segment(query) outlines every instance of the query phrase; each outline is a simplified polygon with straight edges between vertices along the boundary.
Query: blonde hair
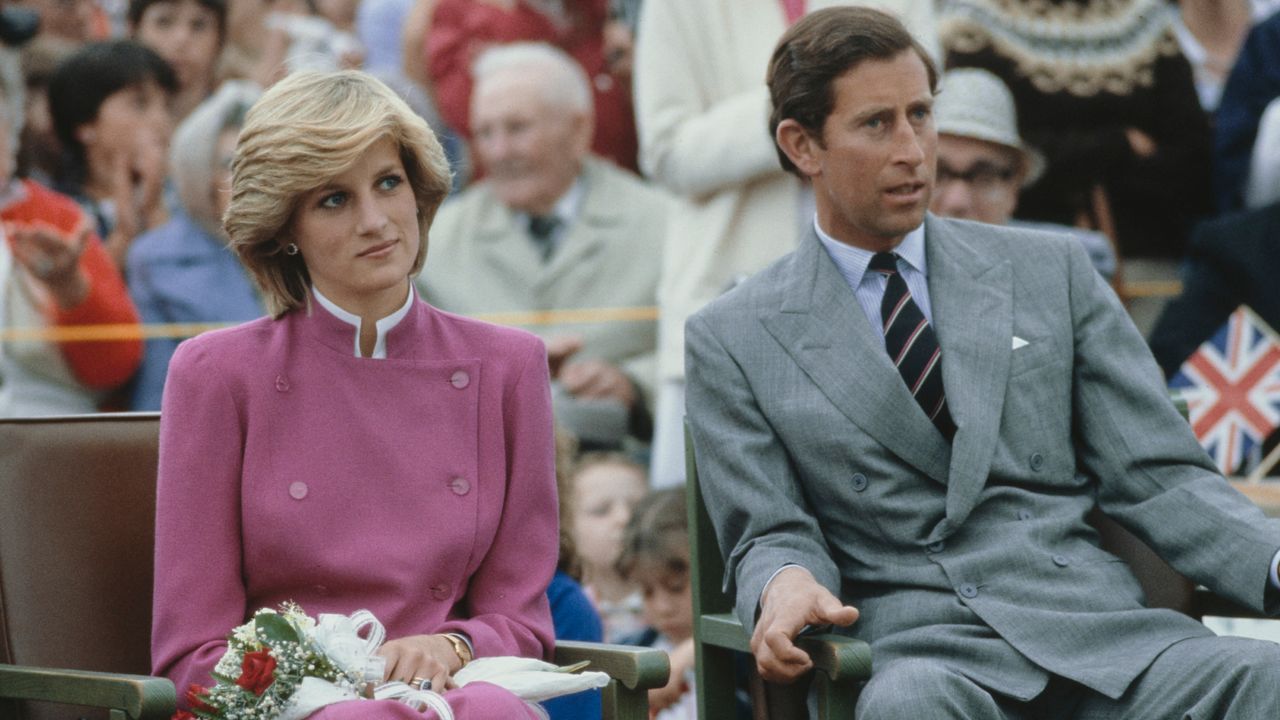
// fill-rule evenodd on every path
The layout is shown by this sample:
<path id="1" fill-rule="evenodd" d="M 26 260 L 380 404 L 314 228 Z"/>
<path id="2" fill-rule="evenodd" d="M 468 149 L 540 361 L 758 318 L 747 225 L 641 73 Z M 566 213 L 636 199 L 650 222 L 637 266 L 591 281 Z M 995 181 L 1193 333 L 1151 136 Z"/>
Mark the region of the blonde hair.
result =
<path id="1" fill-rule="evenodd" d="M 302 197 L 353 166 L 372 145 L 387 137 L 395 141 L 419 210 L 420 248 L 410 275 L 419 273 L 426 255 L 429 225 L 450 188 L 450 171 L 444 152 L 429 126 L 392 91 L 370 75 L 359 71 L 311 72 L 294 73 L 268 90 L 246 115 L 232 165 L 232 194 L 223 221 L 231 246 L 255 278 L 273 318 L 307 304 L 311 280 L 302 256 L 285 254 L 290 223 Z"/>

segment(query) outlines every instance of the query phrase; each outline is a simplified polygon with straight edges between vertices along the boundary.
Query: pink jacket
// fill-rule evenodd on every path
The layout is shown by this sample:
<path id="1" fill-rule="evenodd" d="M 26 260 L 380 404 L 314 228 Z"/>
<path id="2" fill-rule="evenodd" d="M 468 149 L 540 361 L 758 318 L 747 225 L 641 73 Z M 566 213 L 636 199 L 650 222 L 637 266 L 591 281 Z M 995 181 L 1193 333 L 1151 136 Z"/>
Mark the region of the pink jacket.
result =
<path id="1" fill-rule="evenodd" d="M 409 314 L 388 335 L 385 361 L 353 357 L 353 329 L 320 306 L 207 334 L 183 343 L 172 359 L 163 399 L 158 483 L 155 590 L 152 642 L 153 672 L 172 678 L 181 696 L 189 683 L 210 684 L 209 672 L 225 650 L 225 635 L 253 611 L 292 599 L 311 615 L 370 609 L 386 627 L 388 638 L 452 631 L 470 636 L 477 655 L 549 656 L 554 637 L 545 591 L 556 564 L 558 538 L 552 425 L 545 349 L 533 335 L 453 316 L 417 300 Z"/>

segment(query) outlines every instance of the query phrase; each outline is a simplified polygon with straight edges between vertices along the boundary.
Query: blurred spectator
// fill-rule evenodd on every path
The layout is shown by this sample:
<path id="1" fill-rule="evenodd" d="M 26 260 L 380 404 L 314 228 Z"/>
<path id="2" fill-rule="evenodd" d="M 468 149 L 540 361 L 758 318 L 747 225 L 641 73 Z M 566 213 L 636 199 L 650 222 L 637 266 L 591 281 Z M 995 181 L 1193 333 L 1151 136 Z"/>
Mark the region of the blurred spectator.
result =
<path id="1" fill-rule="evenodd" d="M 1280 68 L 1280 12 L 1254 26 L 1248 35 L 1227 81 L 1217 115 L 1215 129 L 1214 188 L 1218 209 L 1225 212 L 1248 207 L 1259 207 L 1278 198 L 1273 194 L 1280 191 L 1259 178 L 1252 204 L 1245 201 L 1252 168 L 1256 166 L 1258 175 L 1280 172 L 1280 144 L 1270 151 L 1255 152 L 1260 136 L 1280 132 Z"/>
<path id="2" fill-rule="evenodd" d="M 1192 67 L 1194 80 L 1201 106 L 1205 112 L 1212 114 L 1219 104 L 1223 86 L 1234 62 L 1242 42 L 1252 23 L 1251 9 L 1248 0 L 1177 0 L 1178 11 L 1174 20 L 1174 32 L 1182 52 Z"/>
<path id="3" fill-rule="evenodd" d="M 374 71 L 402 70 L 404 45 L 402 35 L 406 21 L 414 7 L 416 0 L 361 0 L 356 11 L 355 23 L 356 35 L 366 51 L 364 69 Z M 416 55 L 413 62 L 419 62 Z"/>
<path id="4" fill-rule="evenodd" d="M 649 691 L 650 716 L 658 720 L 697 720 L 695 687 L 695 651 L 693 641 L 693 615 L 690 570 L 690 548 L 684 492 L 679 487 L 651 492 L 638 504 L 625 532 L 618 567 L 622 576 L 641 589 L 645 620 L 650 628 L 633 642 L 667 651 L 670 659 L 670 675 L 667 686 Z M 725 716 L 733 715 L 728 708 L 720 708 Z"/>
<path id="5" fill-rule="evenodd" d="M 934 115 L 938 134 L 936 185 L 931 203 L 931 211 L 938 215 L 1001 225 L 1009 224 L 1071 234 L 1082 243 L 1099 273 L 1110 282 L 1116 270 L 1116 258 L 1108 237 L 1099 233 L 1056 224 L 1012 221 L 1020 190 L 1035 181 L 1043 172 L 1044 159 L 1019 137 L 1013 97 L 1002 81 L 987 71 L 974 68 L 949 70 L 944 76 L 934 109 Z"/>
<path id="6" fill-rule="evenodd" d="M 211 323 L 251 320 L 266 312 L 250 276 L 229 247 L 220 221 L 229 201 L 231 162 L 244 115 L 261 94 L 256 86 L 246 81 L 226 81 L 213 96 L 191 113 L 175 132 L 169 162 L 180 205 L 166 223 L 139 236 L 129 248 L 127 262 L 129 290 L 145 323 Z M 159 410 L 169 362 L 179 342 L 179 337 L 157 337 L 147 340 L 143 365 L 133 386 L 132 410 Z"/>
<path id="7" fill-rule="evenodd" d="M 659 294 L 660 314 L 658 369 L 659 387 L 651 468 L 657 486 L 683 482 L 684 322 L 689 315 L 743 277 L 757 271 L 794 248 L 802 227 L 812 216 L 812 198 L 797 179 L 783 171 L 767 125 L 771 105 L 765 83 L 766 64 L 778 39 L 807 3 L 784 0 L 737 0 L 729 4 L 700 0 L 644 0 L 637 34 L 635 89 L 642 169 L 647 177 L 686 200 L 672 210 Z M 937 57 L 933 0 L 892 0 L 874 4 L 898 13 L 915 36 Z M 810 0 L 808 8 L 845 3 Z"/>
<path id="8" fill-rule="evenodd" d="M 105 38 L 108 34 L 109 28 L 105 15 L 94 0 L 12 0 L 13 5 L 33 9 L 40 16 L 40 27 L 39 32 L 42 37 L 52 37 L 79 45 L 97 39 Z"/>
<path id="9" fill-rule="evenodd" d="M 555 573 L 547 591 L 557 641 L 563 640 L 603 642 L 603 625 L 600 617 L 581 585 L 581 566 L 574 537 L 573 468 L 577 451 L 577 443 L 571 434 L 561 429 L 556 430 L 556 473 L 560 528 L 560 552 Z M 552 720 L 596 720 L 601 717 L 602 707 L 600 690 L 594 690 L 544 701 L 543 705 Z"/>
<path id="10" fill-rule="evenodd" d="M 17 57 L 8 49 L 0 52 L 0 82 L 4 94 L 0 101 L 0 222 L 4 226 L 0 243 L 0 417 L 92 412 L 115 389 L 131 377 L 141 359 L 142 345 L 139 339 L 108 341 L 53 340 L 39 334 L 45 330 L 97 324 L 136 325 L 138 318 L 117 269 L 92 230 L 90 222 L 75 202 L 34 182 L 15 178 L 16 142 L 22 122 L 22 86 Z"/>
<path id="11" fill-rule="evenodd" d="M 1174 11 L 1165 0 L 1055 0 L 1042 4 L 988 0 L 945 0 L 940 25 L 950 67 L 981 67 L 1001 78 L 1012 91 L 1020 114 L 1021 136 L 1047 156 L 1046 175 L 1025 190 L 1018 206 L 1018 217 L 1104 229 L 1111 217 L 1121 256 L 1166 259 L 1172 275 L 1172 260 L 1181 257 L 1192 220 L 1209 210 L 1209 127 L 1194 86 L 1190 65 L 1182 55 L 1173 34 Z"/>
<path id="12" fill-rule="evenodd" d="M 170 106 L 177 121 L 183 119 L 212 93 L 215 85 L 215 71 L 225 38 L 227 9 L 226 0 L 131 0 L 128 9 L 128 20 L 132 37 L 158 53 L 172 67 L 177 84 Z"/>
<path id="13" fill-rule="evenodd" d="M 365 52 L 355 34 L 355 14 L 358 0 L 273 0 L 271 11 L 265 18 L 266 36 L 255 77 L 261 86 L 267 87 L 291 72 L 303 70 L 325 71 L 361 68 Z"/>
<path id="14" fill-rule="evenodd" d="M 595 153 L 631 170 L 637 169 L 635 122 L 631 99 L 630 54 L 625 45 L 614 41 L 606 45 L 605 31 L 608 20 L 608 0 L 439 0 L 433 11 L 427 36 L 425 64 L 434 96 L 441 113 L 452 128 L 470 138 L 473 124 L 467 113 L 471 108 L 472 81 L 471 64 L 489 45 L 535 40 L 555 45 L 571 55 L 585 70 L 592 88 L 595 124 L 591 148 Z M 607 55 L 609 49 L 618 51 Z"/>
<path id="15" fill-rule="evenodd" d="M 227 0 L 226 34 L 224 46 L 216 73 L 218 79 L 255 79 L 261 61 L 263 46 L 266 38 L 265 21 L 274 0 Z"/>
<path id="16" fill-rule="evenodd" d="M 1193 233 L 1183 271 L 1184 286 L 1181 295 L 1169 303 L 1150 336 L 1150 347 L 1166 377 L 1172 377 L 1191 354 L 1220 328 L 1238 306 L 1247 305 L 1274 329 L 1280 330 L 1280 287 L 1275 280 L 1280 271 L 1280 255 L 1277 251 L 1277 242 L 1280 237 L 1280 207 L 1279 203 L 1265 208 L 1228 215 L 1201 224 Z"/>
<path id="17" fill-rule="evenodd" d="M 622 547 L 623 535 L 635 507 L 647 491 L 645 469 L 620 453 L 586 453 L 574 468 L 569 487 L 565 494 L 572 511 L 571 530 L 581 568 L 583 587 L 602 617 L 606 642 L 616 642 L 643 631 L 641 599 L 636 587 L 619 574 L 617 564 Z"/>
<path id="18" fill-rule="evenodd" d="M 177 87 L 172 69 L 152 50 L 130 39 L 90 44 L 67 59 L 54 73 L 48 90 L 50 111 L 57 136 L 64 150 L 64 161 L 56 178 L 57 189 L 75 198 L 89 214 L 117 265 L 123 266 L 129 244 L 140 233 L 165 221 L 167 215 L 161 198 L 166 172 L 166 155 L 172 121 L 167 108 L 170 95 Z"/>
<path id="19" fill-rule="evenodd" d="M 23 73 L 26 87 L 25 112 L 18 157 L 18 174 L 48 186 L 52 186 L 62 161 L 62 149 L 55 132 L 48 105 L 48 85 L 58 65 L 75 52 L 77 45 L 54 37 L 39 37 L 23 47 L 21 52 Z"/>
<path id="20" fill-rule="evenodd" d="M 582 69 L 564 52 L 544 44 L 522 43 L 492 48 L 476 62 L 476 86 L 472 101 L 475 157 L 488 176 L 442 206 L 433 226 L 431 258 L 418 282 L 424 297 L 440 308 L 468 315 L 599 308 L 653 308 L 669 199 L 628 172 L 589 155 L 592 121 L 590 89 Z M 651 319 L 624 321 L 591 318 L 589 312 L 529 327 L 547 340 L 556 394 L 556 416 L 588 449 L 618 448 L 627 437 L 647 441 L 650 431 L 649 398 L 653 384 L 656 323 Z"/>

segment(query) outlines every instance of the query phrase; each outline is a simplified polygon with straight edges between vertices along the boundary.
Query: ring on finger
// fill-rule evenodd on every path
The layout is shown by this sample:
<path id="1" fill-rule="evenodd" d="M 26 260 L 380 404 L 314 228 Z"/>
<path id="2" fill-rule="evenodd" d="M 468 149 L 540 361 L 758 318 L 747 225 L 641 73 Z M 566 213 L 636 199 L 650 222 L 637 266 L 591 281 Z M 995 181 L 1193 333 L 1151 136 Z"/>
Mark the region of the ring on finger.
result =
<path id="1" fill-rule="evenodd" d="M 416 676 L 412 678 L 409 684 L 417 690 L 421 690 L 428 691 L 432 689 L 432 681 L 429 679 Z"/>

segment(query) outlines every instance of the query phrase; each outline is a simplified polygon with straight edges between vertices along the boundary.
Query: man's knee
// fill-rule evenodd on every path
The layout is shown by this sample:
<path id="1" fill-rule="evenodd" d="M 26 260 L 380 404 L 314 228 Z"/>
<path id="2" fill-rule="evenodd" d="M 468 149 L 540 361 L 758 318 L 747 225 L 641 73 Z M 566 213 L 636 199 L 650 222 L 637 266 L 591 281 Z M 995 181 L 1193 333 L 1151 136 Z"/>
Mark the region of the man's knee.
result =
<path id="1" fill-rule="evenodd" d="M 915 717 L 944 718 L 1000 717 L 997 705 L 989 693 L 945 663 L 927 659 L 905 659 L 893 662 L 875 670 L 859 697 L 856 714 L 858 720 L 874 720 Z"/>

